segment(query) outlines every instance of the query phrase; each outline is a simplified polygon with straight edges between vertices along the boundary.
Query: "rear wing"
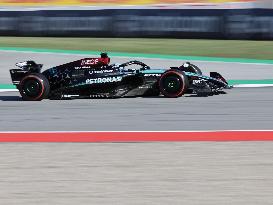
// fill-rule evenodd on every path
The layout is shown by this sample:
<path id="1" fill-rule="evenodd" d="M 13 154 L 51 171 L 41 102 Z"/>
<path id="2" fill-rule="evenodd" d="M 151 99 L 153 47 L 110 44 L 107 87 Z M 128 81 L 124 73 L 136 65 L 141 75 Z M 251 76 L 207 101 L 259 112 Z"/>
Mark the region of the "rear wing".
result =
<path id="1" fill-rule="evenodd" d="M 10 73 L 12 81 L 13 84 L 15 85 L 19 85 L 20 82 L 22 78 L 26 76 L 29 71 L 24 70 L 20 69 L 10 69 Z"/>
<path id="2" fill-rule="evenodd" d="M 10 73 L 13 85 L 19 85 L 20 82 L 22 78 L 23 78 L 29 73 L 40 73 L 41 69 L 43 65 L 42 64 L 38 64 L 35 62 L 31 60 L 27 60 L 29 61 L 25 61 L 14 64 L 19 68 L 15 69 L 10 69 Z"/>

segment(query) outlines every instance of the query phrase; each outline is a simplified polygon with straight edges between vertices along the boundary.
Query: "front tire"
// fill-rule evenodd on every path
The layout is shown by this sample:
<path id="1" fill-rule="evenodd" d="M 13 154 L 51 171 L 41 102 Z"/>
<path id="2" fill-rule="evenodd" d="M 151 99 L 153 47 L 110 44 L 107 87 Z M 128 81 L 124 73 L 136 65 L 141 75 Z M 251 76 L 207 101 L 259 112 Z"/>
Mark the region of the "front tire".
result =
<path id="1" fill-rule="evenodd" d="M 162 75 L 159 80 L 159 88 L 161 93 L 166 97 L 174 98 L 179 97 L 181 97 L 187 90 L 189 86 L 189 84 L 187 76 L 182 72 L 175 70 L 169 70 L 162 74 Z"/>
<path id="2" fill-rule="evenodd" d="M 33 73 L 26 75 L 20 82 L 19 87 L 19 91 L 21 95 L 23 100 L 30 101 L 40 101 L 43 99 L 47 98 L 50 90 L 50 86 L 48 80 L 43 74 L 37 73 Z"/>

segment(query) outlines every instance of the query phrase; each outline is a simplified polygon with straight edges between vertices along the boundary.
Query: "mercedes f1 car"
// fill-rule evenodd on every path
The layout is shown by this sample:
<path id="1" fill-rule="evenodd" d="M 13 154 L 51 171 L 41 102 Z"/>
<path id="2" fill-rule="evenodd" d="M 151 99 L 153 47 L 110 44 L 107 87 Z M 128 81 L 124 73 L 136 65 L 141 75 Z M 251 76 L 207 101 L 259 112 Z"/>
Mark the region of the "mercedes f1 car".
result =
<path id="1" fill-rule="evenodd" d="M 191 93 L 199 95 L 206 96 L 220 93 L 222 89 L 229 88 L 227 81 L 217 72 L 211 72 L 209 76 L 203 75 L 201 70 L 197 66 L 187 62 L 179 67 L 172 67 L 168 69 L 152 69 L 147 65 L 139 61 L 131 61 L 121 64 L 110 64 L 110 59 L 105 52 L 98 58 L 86 58 L 51 68 L 41 72 L 42 64 L 38 64 L 33 61 L 28 61 L 17 63 L 17 69 L 11 69 L 10 72 L 12 81 L 19 91 L 23 100 L 38 101 L 46 98 L 51 99 L 91 98 L 114 98 L 125 97 L 148 96 L 157 96 L 161 95 L 173 98 L 179 97 L 187 93 Z"/>

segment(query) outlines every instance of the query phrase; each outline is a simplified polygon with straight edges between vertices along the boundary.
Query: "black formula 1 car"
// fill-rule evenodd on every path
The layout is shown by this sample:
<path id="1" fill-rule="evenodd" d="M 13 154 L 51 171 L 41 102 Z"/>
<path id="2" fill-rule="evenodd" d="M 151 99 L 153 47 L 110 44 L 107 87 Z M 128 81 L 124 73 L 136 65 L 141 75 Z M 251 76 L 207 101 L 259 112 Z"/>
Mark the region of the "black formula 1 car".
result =
<path id="1" fill-rule="evenodd" d="M 152 69 L 147 65 L 139 61 L 131 61 L 121 64 L 114 64 L 110 65 L 110 59 L 105 52 L 98 58 L 86 58 L 51 68 L 41 72 L 42 64 L 37 64 L 33 61 L 27 61 L 15 64 L 19 69 L 11 69 L 10 72 L 13 84 L 16 86 L 24 100 L 38 101 L 46 98 L 51 99 L 91 98 L 114 98 L 125 97 L 148 96 L 158 96 L 161 94 L 166 97 L 179 97 L 186 93 L 193 93 L 199 95 L 206 96 L 220 93 L 222 89 L 230 87 L 225 79 L 218 72 L 211 72 L 209 76 L 202 75 L 202 71 L 196 66 L 190 63 L 185 63 L 179 67 L 172 67 L 168 69 Z"/>

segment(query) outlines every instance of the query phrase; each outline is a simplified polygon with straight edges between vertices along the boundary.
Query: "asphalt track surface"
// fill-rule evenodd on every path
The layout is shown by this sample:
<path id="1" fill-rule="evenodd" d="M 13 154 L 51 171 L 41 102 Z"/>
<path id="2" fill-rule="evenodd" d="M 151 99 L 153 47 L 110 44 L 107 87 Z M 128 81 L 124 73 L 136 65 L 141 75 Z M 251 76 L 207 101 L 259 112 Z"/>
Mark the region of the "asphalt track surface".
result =
<path id="1" fill-rule="evenodd" d="M 267 142 L 202 142 L 188 143 L 102 143 L 84 144 L 80 143 L 38 144 L 16 144 L 6 143 L 0 144 L 0 204 L 168 204 L 272 204 L 273 176 L 273 142 Z M 47 130 L 205 130 L 238 129 L 272 129 L 273 116 L 272 105 L 272 88 L 238 88 L 232 90 L 228 90 L 226 95 L 221 95 L 204 98 L 189 96 L 176 99 L 158 98 L 137 98 L 106 100 L 85 100 L 26 102 L 21 101 L 16 92 L 0 94 L 0 131 Z M 230 79 L 261 79 L 273 77 L 272 66 L 242 64 L 195 62 L 202 67 L 221 72 Z M 80 58 L 76 56 L 43 54 L 28 54 L 1 52 L 0 61 L 0 83 L 10 83 L 9 76 L 7 71 L 15 62 L 31 58 L 49 66 Z M 162 67 L 181 64 L 177 61 L 169 62 L 158 60 L 152 60 L 150 64 Z M 117 62 L 126 59 L 112 59 Z"/>
<path id="2" fill-rule="evenodd" d="M 119 131 L 142 130 L 148 131 L 165 130 L 225 130 L 272 129 L 273 115 L 272 103 L 273 97 L 271 94 L 273 88 L 237 88 L 232 90 L 228 90 L 228 94 L 208 97 L 195 97 L 195 95 L 190 95 L 175 99 L 163 98 L 165 97 L 116 99 L 74 100 L 58 101 L 46 100 L 39 102 L 25 102 L 20 99 L 17 93 L 1 93 L 0 97 L 1 131 L 106 131 Z"/>
<path id="3" fill-rule="evenodd" d="M 242 129 L 246 130 L 253 129 L 272 129 L 273 116 L 272 103 L 273 98 L 272 93 L 273 88 L 238 88 L 226 91 L 228 94 L 208 97 L 197 97 L 194 95 L 186 95 L 182 98 L 170 99 L 162 97 L 144 98 L 99 99 L 89 100 L 74 100 L 58 101 L 46 100 L 39 102 L 22 102 L 17 92 L 9 93 L 0 93 L 0 114 L 1 112 L 0 127 L 0 131 L 108 131 L 153 130 L 225 130 L 230 129 L 237 130 Z M 273 74 L 272 65 L 227 63 L 203 62 L 193 62 L 202 68 L 207 75 L 209 71 L 217 71 L 221 73 L 228 79 L 264 79 L 273 78 Z M 9 68 L 13 68 L 16 62 L 32 59 L 39 63 L 44 63 L 45 69 L 60 64 L 86 57 L 86 56 L 32 53 L 1 52 L 0 61 L 0 84 L 10 83 Z M 170 61 L 157 59 L 141 59 L 153 68 L 166 68 L 181 65 L 182 61 L 174 60 Z M 126 58 L 113 58 L 112 62 L 119 63 L 130 60 Z"/>

